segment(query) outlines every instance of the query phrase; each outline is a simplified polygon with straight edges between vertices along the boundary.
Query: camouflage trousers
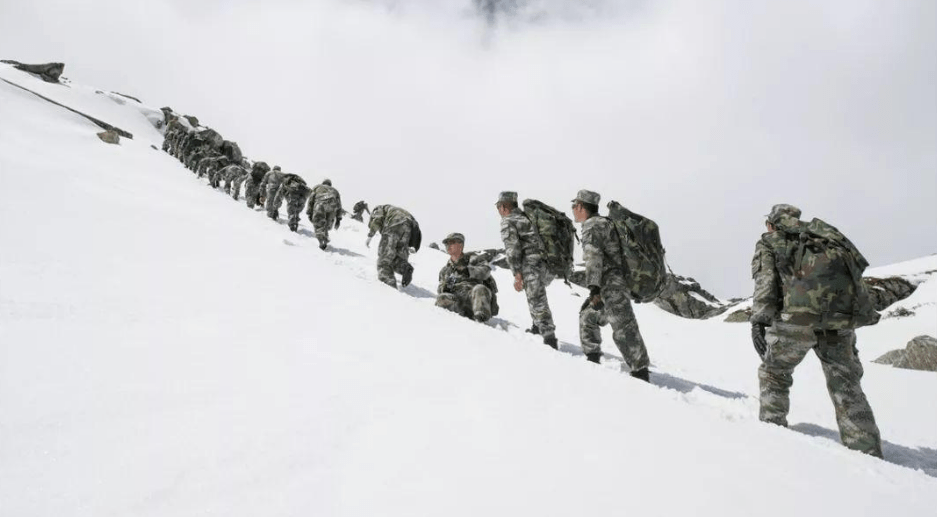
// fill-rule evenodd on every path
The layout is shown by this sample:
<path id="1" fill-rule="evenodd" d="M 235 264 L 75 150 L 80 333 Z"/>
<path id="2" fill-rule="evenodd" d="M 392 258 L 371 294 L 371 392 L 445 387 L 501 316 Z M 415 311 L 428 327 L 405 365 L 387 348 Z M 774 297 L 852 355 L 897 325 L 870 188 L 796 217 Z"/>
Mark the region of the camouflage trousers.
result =
<path id="1" fill-rule="evenodd" d="M 555 326 L 546 293 L 546 286 L 552 281 L 552 277 L 548 275 L 539 257 L 531 257 L 531 259 L 524 262 L 521 267 L 524 288 L 532 321 L 538 328 L 541 335 L 545 338 L 555 336 Z"/>
<path id="2" fill-rule="evenodd" d="M 232 175 L 226 178 L 225 191 L 231 195 L 234 200 L 238 200 L 239 198 L 242 186 L 248 176 L 247 174 L 239 173 L 233 173 Z"/>
<path id="3" fill-rule="evenodd" d="M 339 215 L 339 209 L 338 205 L 334 199 L 329 199 L 316 203 L 313 207 L 313 212 L 309 220 L 313 225 L 316 237 L 321 246 L 329 242 L 328 234 L 330 229 L 334 226 L 335 222 Z"/>
<path id="4" fill-rule="evenodd" d="M 487 321 L 492 315 L 491 304 L 492 294 L 487 286 L 479 284 L 461 283 L 455 285 L 451 292 L 438 294 L 435 305 L 469 318 L 473 318 L 479 321 Z"/>
<path id="5" fill-rule="evenodd" d="M 291 193 L 285 197 L 289 229 L 293 231 L 297 231 L 302 211 L 305 206 L 306 196 L 299 193 Z"/>
<path id="6" fill-rule="evenodd" d="M 404 275 L 412 274 L 413 266 L 409 264 L 409 245 L 411 230 L 408 223 L 390 228 L 386 228 L 382 233 L 378 251 L 377 267 L 379 281 L 396 288 L 395 272 Z"/>
<path id="7" fill-rule="evenodd" d="M 245 200 L 248 208 L 253 208 L 257 205 L 260 205 L 260 198 L 261 192 L 259 184 L 249 177 L 247 176 L 245 190 Z"/>
<path id="8" fill-rule="evenodd" d="M 266 201 L 266 210 L 267 216 L 274 220 L 278 220 L 279 212 L 279 204 L 276 195 L 279 185 L 275 186 L 267 186 L 265 199 Z"/>
<path id="9" fill-rule="evenodd" d="M 787 417 L 790 407 L 789 392 L 793 382 L 792 372 L 812 348 L 820 360 L 826 380 L 828 391 L 833 403 L 842 442 L 847 447 L 882 458 L 881 438 L 870 406 L 860 384 L 863 368 L 855 352 L 856 337 L 853 330 L 842 330 L 832 335 L 817 334 L 811 327 L 792 325 L 782 322 L 775 322 L 766 332 L 767 349 L 764 360 L 758 371 L 760 386 L 760 410 L 759 419 L 787 427 Z"/>
<path id="10" fill-rule="evenodd" d="M 601 291 L 603 306 L 600 311 L 588 305 L 580 314 L 580 336 L 583 352 L 587 354 L 601 352 L 601 327 L 607 324 L 611 326 L 613 340 L 629 367 L 634 371 L 649 367 L 649 357 L 630 301 L 627 297 L 624 281 L 621 277 L 612 277 L 604 282 Z"/>

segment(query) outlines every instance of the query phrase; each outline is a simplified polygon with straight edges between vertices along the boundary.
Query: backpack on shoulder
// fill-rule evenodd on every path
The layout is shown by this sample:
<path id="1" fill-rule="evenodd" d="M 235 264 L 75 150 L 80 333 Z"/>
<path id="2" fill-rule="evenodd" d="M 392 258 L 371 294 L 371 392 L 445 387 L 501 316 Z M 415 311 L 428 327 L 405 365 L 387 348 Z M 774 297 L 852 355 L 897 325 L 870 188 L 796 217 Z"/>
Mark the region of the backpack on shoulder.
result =
<path id="1" fill-rule="evenodd" d="M 537 200 L 530 199 L 523 201 L 523 211 L 533 225 L 539 236 L 543 245 L 544 260 L 549 273 L 558 278 L 563 278 L 567 284 L 573 268 L 573 261 L 574 239 L 578 240 L 578 235 L 571 219 L 561 212 Z"/>
<path id="2" fill-rule="evenodd" d="M 783 244 L 777 240 L 773 246 L 777 271 L 781 280 L 784 321 L 792 324 L 810 326 L 819 330 L 833 330 L 852 329 L 877 323 L 881 315 L 876 311 L 867 287 L 862 280 L 862 275 L 869 263 L 852 242 L 835 227 L 817 218 L 807 223 L 791 218 L 783 218 L 774 226 L 783 237 Z"/>
<path id="3" fill-rule="evenodd" d="M 668 277 L 668 271 L 665 261 L 665 250 L 662 245 L 658 226 L 654 221 L 631 211 L 615 201 L 610 201 L 607 205 L 609 212 L 608 218 L 612 221 L 616 229 L 621 243 L 623 272 L 631 300 L 642 304 L 651 301 L 658 297 L 665 287 Z"/>

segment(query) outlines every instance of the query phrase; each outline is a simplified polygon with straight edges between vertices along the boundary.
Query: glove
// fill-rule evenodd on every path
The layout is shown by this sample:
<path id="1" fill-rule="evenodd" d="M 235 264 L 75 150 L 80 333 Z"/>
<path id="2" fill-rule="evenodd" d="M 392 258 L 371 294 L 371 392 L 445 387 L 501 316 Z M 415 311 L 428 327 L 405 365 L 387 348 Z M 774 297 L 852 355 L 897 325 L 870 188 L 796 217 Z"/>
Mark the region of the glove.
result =
<path id="1" fill-rule="evenodd" d="M 334 225 L 334 229 L 339 229 L 341 221 L 341 217 L 338 218 L 337 217 Z"/>
<path id="2" fill-rule="evenodd" d="M 373 237 L 374 236 L 368 236 L 366 240 L 366 247 L 370 248 L 370 243 Z"/>
<path id="3" fill-rule="evenodd" d="M 751 327 L 751 335 L 754 348 L 763 361 L 767 350 L 766 333 L 766 325 L 759 323 L 753 323 Z"/>
<path id="4" fill-rule="evenodd" d="M 588 301 L 592 306 L 596 310 L 602 310 L 604 307 L 604 303 L 601 296 L 601 289 L 597 286 L 590 286 L 590 295 Z"/>

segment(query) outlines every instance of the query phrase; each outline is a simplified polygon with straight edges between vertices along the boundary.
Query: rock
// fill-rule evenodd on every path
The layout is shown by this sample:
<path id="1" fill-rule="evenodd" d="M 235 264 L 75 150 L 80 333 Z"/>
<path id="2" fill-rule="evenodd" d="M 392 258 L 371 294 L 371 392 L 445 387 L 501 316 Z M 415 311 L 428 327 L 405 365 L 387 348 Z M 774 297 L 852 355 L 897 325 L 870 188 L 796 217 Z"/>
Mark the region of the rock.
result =
<path id="1" fill-rule="evenodd" d="M 59 79 L 64 70 L 64 63 L 28 64 L 26 64 L 11 60 L 2 60 L 1 62 L 13 65 L 17 69 L 39 76 L 43 81 L 53 83 L 60 83 Z"/>
<path id="2" fill-rule="evenodd" d="M 183 119 L 184 118 L 190 123 L 192 127 L 197 127 L 200 125 L 198 120 L 197 117 L 188 115 L 183 115 Z"/>
<path id="3" fill-rule="evenodd" d="M 725 322 L 736 323 L 746 323 L 750 321 L 751 313 L 751 308 L 746 308 L 735 311 L 728 315 L 724 320 Z"/>
<path id="4" fill-rule="evenodd" d="M 670 274 L 664 289 L 660 295 L 653 303 L 666 311 L 679 316 L 692 319 L 705 319 L 725 312 L 728 307 L 721 301 L 701 287 L 694 279 Z"/>
<path id="5" fill-rule="evenodd" d="M 874 304 L 877 311 L 881 311 L 896 302 L 904 299 L 908 297 L 916 290 L 916 286 L 904 278 L 898 277 L 877 278 L 873 277 L 864 277 L 863 280 L 868 288 Z"/>
<path id="6" fill-rule="evenodd" d="M 898 318 L 914 316 L 915 312 L 909 309 L 902 307 L 898 307 L 885 315 L 884 318 Z"/>
<path id="7" fill-rule="evenodd" d="M 912 339 L 903 350 L 892 350 L 873 361 L 880 364 L 890 364 L 895 367 L 898 368 L 937 372 L 937 339 L 931 336 L 921 335 Z"/>
<path id="8" fill-rule="evenodd" d="M 107 130 L 96 134 L 100 139 L 106 143 L 111 144 L 119 144 L 120 137 L 116 131 L 111 130 Z"/>
<path id="9" fill-rule="evenodd" d="M 427 246 L 431 249 L 440 250 L 440 246 L 436 242 L 432 242 Z"/>

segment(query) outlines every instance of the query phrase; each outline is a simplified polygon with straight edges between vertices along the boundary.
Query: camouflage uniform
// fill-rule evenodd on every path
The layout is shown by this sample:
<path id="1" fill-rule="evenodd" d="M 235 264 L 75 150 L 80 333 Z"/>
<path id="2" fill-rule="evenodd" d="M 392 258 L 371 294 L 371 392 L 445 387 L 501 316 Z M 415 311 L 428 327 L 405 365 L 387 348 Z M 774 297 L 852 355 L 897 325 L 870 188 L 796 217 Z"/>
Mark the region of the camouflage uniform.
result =
<path id="1" fill-rule="evenodd" d="M 242 183 L 249 173 L 244 166 L 233 164 L 221 170 L 218 174 L 225 182 L 224 191 L 232 196 L 236 201 L 239 197 Z"/>
<path id="2" fill-rule="evenodd" d="M 493 315 L 492 304 L 494 293 L 492 287 L 497 290 L 490 272 L 490 266 L 483 256 L 472 253 L 463 253 L 459 260 L 454 262 L 450 259 L 440 271 L 436 306 L 440 307 L 478 321 L 487 321 Z M 450 240 L 458 240 L 464 243 L 464 237 L 460 234 L 452 234 L 442 242 L 447 245 Z"/>
<path id="3" fill-rule="evenodd" d="M 353 213 L 351 218 L 358 221 L 363 222 L 363 213 L 369 209 L 367 203 L 363 201 L 359 201 L 354 205 L 353 209 Z"/>
<path id="4" fill-rule="evenodd" d="M 372 238 L 376 232 L 382 233 L 378 251 L 377 269 L 379 281 L 396 288 L 395 272 L 403 275 L 402 284 L 405 288 L 412 278 L 413 266 L 409 263 L 410 243 L 411 233 L 415 220 L 411 214 L 405 210 L 391 205 L 379 205 L 371 213 L 368 238 Z"/>
<path id="5" fill-rule="evenodd" d="M 331 186 L 331 181 L 326 180 L 321 184 L 313 187 L 308 203 L 306 213 L 313 226 L 320 248 L 325 249 L 329 241 L 328 234 L 329 230 L 333 225 L 337 228 L 340 223 L 342 214 L 341 198 L 339 192 Z"/>
<path id="6" fill-rule="evenodd" d="M 261 181 L 260 190 L 265 197 L 266 205 L 266 212 L 269 217 L 274 220 L 278 220 L 278 214 L 279 204 L 276 204 L 276 194 L 282 181 L 284 174 L 280 170 L 279 166 L 275 166 L 274 168 L 266 173 Z"/>
<path id="7" fill-rule="evenodd" d="M 310 189 L 306 184 L 305 180 L 296 174 L 285 174 L 282 178 L 280 185 L 276 192 L 274 202 L 274 207 L 279 207 L 285 199 L 287 207 L 288 225 L 291 231 L 297 231 L 301 212 L 310 193 Z"/>
<path id="8" fill-rule="evenodd" d="M 514 276 L 520 274 L 523 280 L 523 284 L 532 320 L 546 341 L 555 339 L 555 328 L 545 289 L 550 280 L 542 256 L 542 244 L 536 230 L 530 221 L 519 208 L 515 208 L 506 216 L 502 217 L 500 233 L 505 246 L 506 259 Z M 503 192 L 499 198 L 499 202 L 512 202 L 516 204 L 517 194 L 513 192 Z"/>
<path id="9" fill-rule="evenodd" d="M 792 372 L 812 348 L 818 356 L 827 382 L 827 388 L 833 403 L 842 442 L 847 447 L 882 458 L 881 439 L 872 410 L 861 387 L 863 368 L 856 353 L 856 337 L 853 329 L 819 330 L 811 326 L 797 325 L 787 322 L 791 317 L 783 308 L 782 282 L 776 263 L 775 249 L 784 238 L 778 231 L 764 233 L 757 244 L 752 263 L 752 273 L 755 285 L 751 322 L 768 326 L 765 333 L 767 347 L 759 370 L 760 392 L 760 409 L 759 418 L 763 421 L 786 426 L 790 404 L 789 392 L 793 382 Z M 777 205 L 769 216 L 769 222 L 775 224 L 789 217 L 797 220 L 801 211 L 788 205 Z"/>
<path id="10" fill-rule="evenodd" d="M 222 170 L 232 164 L 231 160 L 227 157 L 223 155 L 217 155 L 202 162 L 207 162 L 204 169 L 205 175 L 207 173 L 209 185 L 214 188 L 218 188 L 223 178 Z"/>
<path id="11" fill-rule="evenodd" d="M 593 215 L 582 223 L 582 242 L 585 266 L 585 285 L 591 289 L 599 288 L 601 296 L 601 303 L 598 308 L 588 303 L 580 313 L 580 336 L 583 352 L 587 354 L 601 354 L 601 326 L 611 325 L 614 341 L 625 361 L 634 373 L 649 367 L 648 353 L 638 326 L 631 303 L 627 295 L 628 289 L 623 275 L 621 243 L 614 225 L 608 218 Z M 598 206 L 600 197 L 597 193 L 581 190 L 576 200 Z"/>
<path id="12" fill-rule="evenodd" d="M 246 178 L 245 194 L 245 198 L 248 208 L 252 208 L 256 205 L 260 205 L 261 189 L 261 183 L 265 175 L 270 169 L 266 162 L 255 162 L 252 167 L 249 174 Z"/>

